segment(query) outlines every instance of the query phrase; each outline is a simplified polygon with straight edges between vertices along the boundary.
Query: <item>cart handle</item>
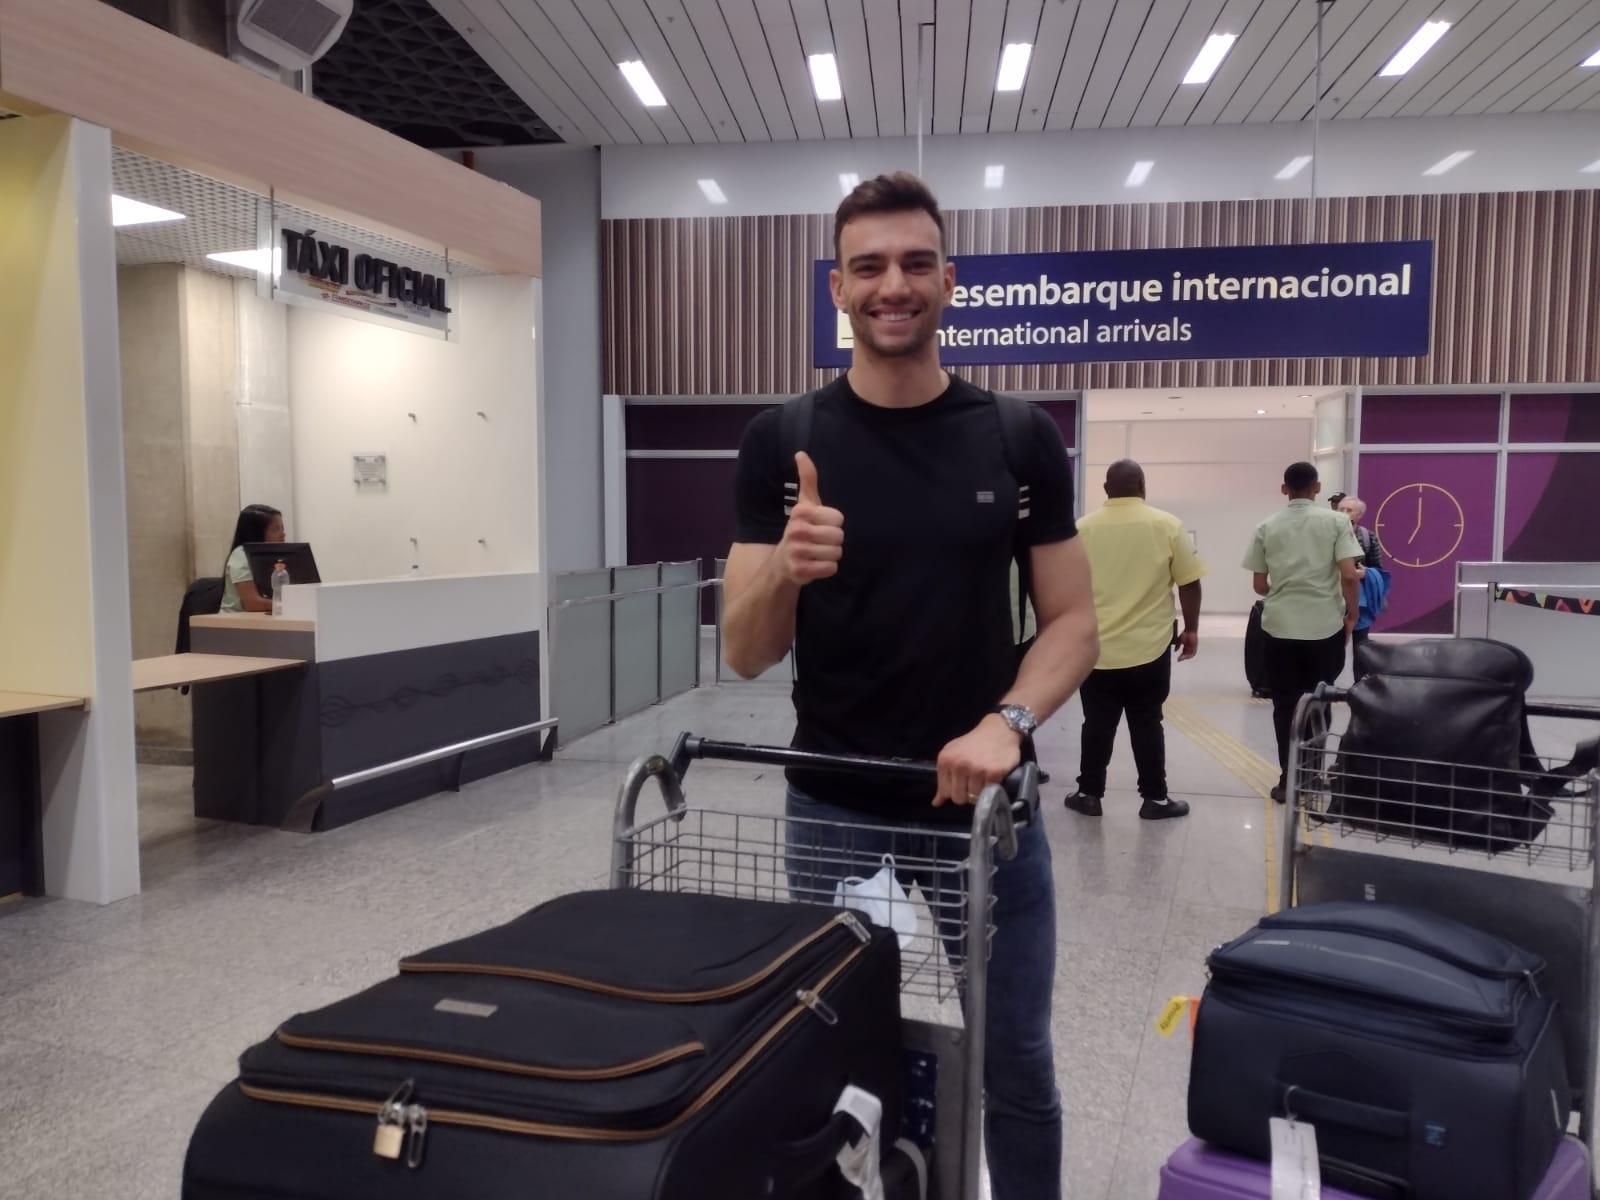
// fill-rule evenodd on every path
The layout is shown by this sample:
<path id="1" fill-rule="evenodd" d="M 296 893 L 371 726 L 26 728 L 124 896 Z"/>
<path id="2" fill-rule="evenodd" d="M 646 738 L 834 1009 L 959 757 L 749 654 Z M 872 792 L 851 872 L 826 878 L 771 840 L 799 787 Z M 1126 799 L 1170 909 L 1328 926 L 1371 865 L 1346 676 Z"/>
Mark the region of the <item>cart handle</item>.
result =
<path id="1" fill-rule="evenodd" d="M 937 784 L 937 764 L 907 759 L 821 753 L 788 747 L 759 746 L 706 739 L 686 732 L 680 735 L 668 759 L 676 778 L 681 781 L 692 760 L 709 759 L 853 774 L 866 777 L 908 779 Z M 1009 800 L 1013 826 L 1020 827 L 1034 820 L 1039 804 L 1037 763 L 1023 761 L 1000 784 Z"/>

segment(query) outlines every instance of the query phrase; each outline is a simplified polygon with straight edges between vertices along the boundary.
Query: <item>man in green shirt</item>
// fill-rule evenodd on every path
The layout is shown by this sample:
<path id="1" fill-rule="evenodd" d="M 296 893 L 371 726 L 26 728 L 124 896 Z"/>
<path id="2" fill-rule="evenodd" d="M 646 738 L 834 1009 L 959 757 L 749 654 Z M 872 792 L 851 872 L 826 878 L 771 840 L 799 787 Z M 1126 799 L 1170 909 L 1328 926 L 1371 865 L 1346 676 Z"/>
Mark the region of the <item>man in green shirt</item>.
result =
<path id="1" fill-rule="evenodd" d="M 1262 616 L 1268 686 L 1271 695 L 1281 777 L 1271 796 L 1281 804 L 1285 799 L 1290 729 L 1298 699 L 1323 682 L 1333 683 L 1343 669 L 1347 641 L 1359 614 L 1359 561 L 1363 555 L 1348 517 L 1314 501 L 1321 489 L 1316 468 L 1308 462 L 1295 462 L 1285 470 L 1282 491 L 1290 503 L 1258 525 L 1241 566 L 1254 573 L 1254 592 L 1266 598 Z"/>

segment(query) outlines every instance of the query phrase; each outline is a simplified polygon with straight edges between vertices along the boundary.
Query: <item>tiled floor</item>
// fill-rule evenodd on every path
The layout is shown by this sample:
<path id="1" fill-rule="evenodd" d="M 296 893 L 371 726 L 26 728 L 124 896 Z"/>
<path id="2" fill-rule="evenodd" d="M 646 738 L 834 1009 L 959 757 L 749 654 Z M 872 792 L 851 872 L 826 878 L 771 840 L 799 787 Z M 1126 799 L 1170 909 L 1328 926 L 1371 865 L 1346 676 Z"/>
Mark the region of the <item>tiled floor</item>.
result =
<path id="1" fill-rule="evenodd" d="M 731 684 L 686 695 L 573 743 L 553 763 L 521 770 L 312 838 L 192 819 L 185 768 L 141 769 L 144 894 L 105 908 L 65 901 L 28 901 L 0 909 L 0 1127 L 0 1192 L 11 1200 L 175 1200 L 186 1137 L 209 1096 L 232 1075 L 236 1054 L 291 1012 L 323 1004 L 388 974 L 401 954 L 499 922 L 554 894 L 606 880 L 612 807 L 626 763 L 642 753 L 665 749 L 682 729 L 749 742 L 786 742 L 791 722 L 786 687 L 782 683 Z M 1040 742 L 1046 767 L 1054 772 L 1044 813 L 1056 864 L 1060 931 L 1054 1031 L 1067 1123 L 1066 1194 L 1076 1200 L 1151 1200 L 1159 1163 L 1185 1135 L 1186 1032 L 1160 1037 L 1153 1020 L 1168 997 L 1200 991 L 1206 951 L 1253 924 L 1269 893 L 1263 839 L 1273 817 L 1257 788 L 1272 748 L 1269 709 L 1250 701 L 1240 681 L 1241 643 L 1219 636 L 1174 672 L 1178 704 L 1168 737 L 1172 791 L 1195 804 L 1186 821 L 1140 823 L 1128 747 L 1119 742 L 1104 819 L 1082 819 L 1059 805 L 1076 769 L 1077 712 L 1072 706 L 1050 723 Z M 694 802 L 777 802 L 781 786 L 772 772 L 702 764 L 688 780 Z"/>

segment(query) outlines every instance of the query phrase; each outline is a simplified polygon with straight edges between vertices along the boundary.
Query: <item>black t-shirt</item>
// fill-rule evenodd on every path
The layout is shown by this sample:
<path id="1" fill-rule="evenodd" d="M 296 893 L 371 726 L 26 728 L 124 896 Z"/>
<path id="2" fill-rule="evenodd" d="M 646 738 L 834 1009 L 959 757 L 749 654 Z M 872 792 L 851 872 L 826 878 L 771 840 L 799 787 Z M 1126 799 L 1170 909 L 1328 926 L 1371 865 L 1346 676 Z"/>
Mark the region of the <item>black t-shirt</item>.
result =
<path id="1" fill-rule="evenodd" d="M 877 408 L 855 396 L 844 375 L 817 394 L 807 450 L 817 467 L 821 501 L 844 512 L 844 547 L 839 573 L 801 589 L 796 625 L 795 746 L 816 751 L 933 760 L 947 742 L 971 730 L 1014 683 L 1016 669 L 1009 570 L 1015 548 L 1065 540 L 1075 535 L 1070 464 L 1060 432 L 1044 411 L 1032 409 L 1039 479 L 1016 480 L 1008 468 L 996 405 L 991 395 L 953 376 L 946 391 L 927 405 L 906 409 Z M 779 409 L 756 416 L 744 433 L 737 468 L 737 541 L 777 544 L 786 525 L 784 484 L 797 478 L 781 444 Z M 790 782 L 818 800 L 871 810 L 891 819 L 970 821 L 970 809 L 932 806 L 932 785 L 871 783 L 832 773 L 790 771 Z M 1019 517 L 1019 481 L 1030 486 L 1026 517 Z"/>

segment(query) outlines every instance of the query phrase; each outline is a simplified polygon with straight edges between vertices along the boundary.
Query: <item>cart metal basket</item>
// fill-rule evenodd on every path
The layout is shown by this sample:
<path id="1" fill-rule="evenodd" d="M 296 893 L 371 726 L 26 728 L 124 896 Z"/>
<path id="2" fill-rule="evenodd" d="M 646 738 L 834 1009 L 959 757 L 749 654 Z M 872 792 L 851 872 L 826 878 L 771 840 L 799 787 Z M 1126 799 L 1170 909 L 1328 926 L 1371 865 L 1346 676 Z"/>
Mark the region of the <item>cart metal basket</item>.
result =
<path id="1" fill-rule="evenodd" d="M 1341 722 L 1347 711 L 1347 693 L 1324 684 L 1297 707 L 1292 732 L 1280 876 L 1280 906 L 1342 900 L 1391 902 L 1431 911 L 1482 929 L 1542 956 L 1561 1012 L 1581 1138 L 1592 1145 L 1595 1135 L 1600 1005 L 1600 871 L 1596 834 L 1600 813 L 1600 773 L 1590 770 L 1551 787 L 1552 760 L 1540 759 L 1541 769 L 1485 771 L 1483 766 L 1343 752 Z M 1600 722 L 1600 708 L 1529 703 L 1529 716 Z M 1478 814 L 1490 809 L 1509 815 L 1487 822 Z M 1543 804 L 1529 804 L 1529 797 L 1553 792 Z"/>
<path id="2" fill-rule="evenodd" d="M 985 789 L 972 806 L 971 826 L 911 827 L 791 818 L 753 800 L 751 807 L 712 809 L 689 804 L 683 778 L 694 759 L 705 759 L 851 773 L 865 779 L 937 779 L 933 765 L 718 742 L 683 733 L 670 753 L 636 760 L 621 787 L 615 818 L 611 886 L 834 905 L 848 899 L 876 922 L 900 933 L 902 972 L 902 1032 L 912 1069 L 931 1078 L 932 1112 L 927 1098 L 908 1091 L 907 1125 L 926 1128 L 933 1147 L 928 1194 L 938 1200 L 977 1200 L 981 1168 L 982 1070 L 995 859 L 1015 856 L 1017 828 L 1037 812 L 1038 767 L 1025 763 L 1003 784 Z M 666 804 L 662 813 L 639 813 L 639 796 L 654 779 Z M 891 874 L 899 889 L 883 886 Z"/>

